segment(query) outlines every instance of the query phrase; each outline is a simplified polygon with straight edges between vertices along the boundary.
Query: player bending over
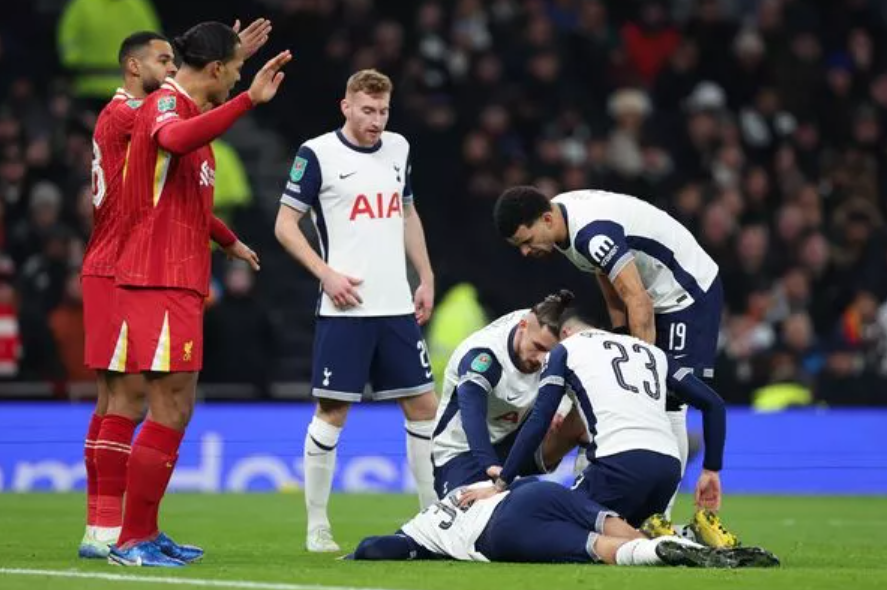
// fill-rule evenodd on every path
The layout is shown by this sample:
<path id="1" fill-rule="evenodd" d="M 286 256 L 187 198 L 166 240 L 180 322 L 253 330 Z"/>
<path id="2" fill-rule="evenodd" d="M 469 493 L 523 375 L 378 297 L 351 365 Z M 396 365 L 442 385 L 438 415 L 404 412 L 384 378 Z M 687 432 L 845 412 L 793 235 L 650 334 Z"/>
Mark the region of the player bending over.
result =
<path id="1" fill-rule="evenodd" d="M 698 243 L 690 232 L 666 212 L 634 196 L 596 190 L 579 190 L 560 194 L 550 201 L 540 190 L 530 186 L 518 186 L 506 190 L 497 201 L 494 212 L 495 222 L 500 235 L 527 256 L 542 257 L 558 251 L 581 271 L 595 274 L 606 303 L 614 331 L 630 334 L 665 351 L 705 381 L 713 378 L 723 296 L 718 266 Z M 686 425 L 686 407 L 669 398 L 666 407 L 677 441 L 682 470 L 686 467 L 688 444 Z"/>
<path id="2" fill-rule="evenodd" d="M 546 298 L 531 309 L 519 310 L 504 316 L 466 338 L 456 349 L 446 368 L 444 387 L 433 437 L 434 484 L 437 495 L 442 498 L 451 491 L 466 485 L 498 477 L 505 459 L 537 396 L 540 370 L 546 353 L 557 344 L 560 316 L 573 299 L 573 294 L 565 290 Z M 521 476 L 549 472 L 577 442 L 584 431 L 577 412 L 541 445 L 519 470 Z"/>
<path id="3" fill-rule="evenodd" d="M 563 317 L 561 327 L 562 342 L 549 354 L 540 379 L 540 391 L 533 410 L 511 451 L 495 487 L 504 491 L 515 480 L 524 461 L 535 452 L 563 398 L 567 394 L 580 410 L 591 444 L 587 451 L 590 463 L 576 481 L 573 489 L 585 491 L 589 498 L 616 511 L 632 526 L 639 526 L 647 517 L 664 511 L 682 475 L 677 443 L 665 411 L 665 392 L 668 387 L 683 401 L 703 411 L 705 449 L 704 468 L 696 489 L 697 504 L 720 505 L 721 487 L 718 473 L 721 469 L 726 432 L 726 410 L 721 398 L 686 368 L 680 367 L 662 350 L 639 339 L 592 328 L 570 309 Z M 491 494 L 491 489 L 467 494 L 463 501 L 469 501 L 478 494 Z"/>
<path id="4" fill-rule="evenodd" d="M 449 558 L 463 561 L 565 563 L 600 563 L 630 566 L 662 565 L 700 567 L 769 567 L 779 565 L 778 559 L 767 551 L 755 547 L 723 549 L 709 548 L 678 537 L 648 539 L 614 513 L 582 494 L 553 483 L 536 481 L 531 478 L 517 482 L 511 490 L 462 506 L 463 488 L 456 490 L 409 521 L 394 535 L 368 537 L 361 541 L 354 553 L 346 558 L 358 560 L 411 560 Z M 470 488 L 493 487 L 485 481 Z"/>

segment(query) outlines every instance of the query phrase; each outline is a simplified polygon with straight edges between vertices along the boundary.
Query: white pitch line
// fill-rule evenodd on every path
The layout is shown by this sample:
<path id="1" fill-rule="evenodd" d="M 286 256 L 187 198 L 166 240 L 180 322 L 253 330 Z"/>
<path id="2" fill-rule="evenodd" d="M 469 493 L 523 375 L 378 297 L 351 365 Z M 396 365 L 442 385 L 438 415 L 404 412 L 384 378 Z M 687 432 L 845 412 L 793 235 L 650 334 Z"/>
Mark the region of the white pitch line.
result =
<path id="1" fill-rule="evenodd" d="M 15 575 L 66 578 L 71 579 L 86 579 L 145 583 L 152 584 L 207 587 L 220 588 L 232 588 L 252 590 L 392 590 L 387 589 L 360 587 L 265 582 L 177 577 L 163 577 L 117 574 L 86 572 L 71 570 L 52 570 L 9 568 L 0 568 L 0 575 Z"/>

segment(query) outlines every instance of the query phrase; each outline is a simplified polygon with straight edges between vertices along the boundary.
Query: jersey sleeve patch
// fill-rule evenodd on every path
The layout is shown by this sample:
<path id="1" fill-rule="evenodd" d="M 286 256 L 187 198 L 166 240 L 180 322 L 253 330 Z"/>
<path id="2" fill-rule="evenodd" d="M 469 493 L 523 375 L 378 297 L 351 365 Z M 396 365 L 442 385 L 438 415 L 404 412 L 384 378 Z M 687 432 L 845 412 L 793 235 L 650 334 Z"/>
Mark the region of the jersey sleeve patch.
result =
<path id="1" fill-rule="evenodd" d="M 176 97 L 172 95 L 160 98 L 157 103 L 157 108 L 159 113 L 164 113 L 176 110 Z"/>
<path id="2" fill-rule="evenodd" d="M 282 204 L 301 212 L 306 212 L 316 204 L 319 198 L 322 182 L 320 165 L 316 153 L 309 147 L 302 144 L 296 155 L 288 175 L 284 190 L 280 200 Z"/>
<path id="3" fill-rule="evenodd" d="M 621 271 L 634 257 L 628 245 L 623 227 L 619 224 L 611 221 L 594 221 L 578 232 L 575 242 L 575 248 L 596 268 L 607 274 L 611 281 L 615 279 Z"/>
<path id="4" fill-rule="evenodd" d="M 476 348 L 468 351 L 462 358 L 459 364 L 458 371 L 459 378 L 457 383 L 472 382 L 476 383 L 489 393 L 496 387 L 502 376 L 502 367 L 490 349 L 482 348 Z"/>
<path id="5" fill-rule="evenodd" d="M 290 181 L 293 183 L 298 183 L 303 177 L 308 163 L 306 159 L 298 156 L 295 159 L 289 174 Z"/>
<path id="6" fill-rule="evenodd" d="M 488 353 L 482 352 L 477 354 L 471 362 L 470 366 L 472 370 L 481 373 L 486 372 L 492 366 L 492 357 Z"/>
<path id="7" fill-rule="evenodd" d="M 155 107 L 156 111 L 152 116 L 154 116 L 154 123 L 151 130 L 151 136 L 154 137 L 166 124 L 180 119 L 180 110 L 183 110 L 184 103 L 178 103 L 177 98 L 173 93 L 158 97 Z M 145 113 L 146 117 L 150 113 Z"/>

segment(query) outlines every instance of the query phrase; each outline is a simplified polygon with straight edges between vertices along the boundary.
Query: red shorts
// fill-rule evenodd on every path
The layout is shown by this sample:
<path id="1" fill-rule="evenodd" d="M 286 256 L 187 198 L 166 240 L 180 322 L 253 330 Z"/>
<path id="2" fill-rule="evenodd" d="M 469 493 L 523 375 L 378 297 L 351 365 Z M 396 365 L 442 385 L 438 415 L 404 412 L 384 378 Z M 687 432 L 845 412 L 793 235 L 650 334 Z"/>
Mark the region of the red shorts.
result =
<path id="1" fill-rule="evenodd" d="M 83 276 L 81 279 L 85 336 L 85 344 L 84 361 L 86 366 L 92 369 L 104 370 L 108 368 L 112 354 L 114 341 L 116 335 L 114 329 L 113 305 L 115 285 L 114 277 L 94 276 Z"/>
<path id="2" fill-rule="evenodd" d="M 114 371 L 127 372 L 193 372 L 202 369 L 204 297 L 195 291 L 169 288 L 130 288 L 117 286 L 115 290 L 115 325 L 118 331 L 109 368 Z"/>

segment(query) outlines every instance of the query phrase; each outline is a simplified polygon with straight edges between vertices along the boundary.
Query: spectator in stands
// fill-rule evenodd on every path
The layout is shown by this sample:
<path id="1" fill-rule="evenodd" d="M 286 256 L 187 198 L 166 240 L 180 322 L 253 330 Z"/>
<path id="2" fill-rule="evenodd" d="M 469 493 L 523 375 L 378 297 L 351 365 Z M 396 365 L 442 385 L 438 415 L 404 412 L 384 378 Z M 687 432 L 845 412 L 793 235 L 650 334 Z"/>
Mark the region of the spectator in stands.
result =
<path id="1" fill-rule="evenodd" d="M 474 0 L 383 3 L 372 0 L 325 0 L 321 2 L 274 2 L 275 40 L 300 54 L 288 75 L 312 81 L 312 93 L 294 93 L 258 117 L 265 126 L 291 137 L 308 137 L 336 123 L 341 85 L 356 61 L 382 67 L 399 82 L 392 113 L 397 126 L 413 137 L 413 178 L 421 209 L 431 211 L 426 229 L 432 261 L 456 282 L 471 281 L 495 315 L 524 305 L 535 287 L 560 283 L 581 293 L 571 276 L 520 261 L 489 236 L 489 198 L 506 185 L 535 183 L 548 194 L 581 186 L 629 192 L 669 210 L 695 233 L 723 270 L 731 305 L 724 319 L 725 345 L 717 375 L 719 389 L 729 388 L 731 401 L 748 403 L 750 388 L 803 377 L 805 362 L 785 342 L 807 340 L 806 316 L 814 327 L 810 339 L 826 357 L 813 389 L 827 403 L 858 403 L 887 388 L 887 356 L 876 339 L 860 348 L 844 335 L 862 313 L 871 331 L 887 308 L 887 238 L 882 220 L 886 214 L 887 67 L 882 47 L 887 11 L 876 2 L 730 1 L 711 0 L 612 2 L 604 1 Z M 86 216 L 93 118 L 56 82 L 42 65 L 38 18 L 0 22 L 0 253 L 16 259 L 16 274 L 7 281 L 15 287 L 23 349 L 21 377 L 61 374 L 46 317 L 62 298 L 66 276 L 90 227 Z M 261 288 L 245 299 L 225 293 L 218 310 L 255 306 L 276 313 L 278 292 Z M 647 102 L 624 115 L 608 117 L 608 104 L 625 103 L 623 89 L 642 90 Z M 234 215 L 235 220 L 258 218 L 256 234 L 268 235 L 262 204 L 269 192 L 252 176 L 257 215 Z M 62 257 L 47 256 L 46 236 L 65 233 L 71 245 Z M 241 9 L 241 4 L 220 0 L 214 5 L 221 19 Z M 81 6 L 102 4 L 101 0 L 73 0 L 61 28 Z M 235 167 L 218 165 L 217 194 L 224 193 L 224 174 Z M 237 201 L 250 193 L 235 181 L 230 195 Z M 29 3 L 18 2 L 12 14 L 30 15 Z M 265 274 L 274 276 L 274 256 L 265 256 Z M 453 226 L 464 228 L 465 240 L 451 240 Z M 226 357 L 206 358 L 209 374 Z M 173 19 L 195 16 L 199 8 L 190 6 Z M 117 0 L 116 6 L 136 5 L 140 0 Z M 104 27 L 95 48 L 109 40 Z M 591 286 L 589 306 L 600 305 Z M 69 60 L 71 45 L 57 48 Z"/>
<path id="2" fill-rule="evenodd" d="M 95 381 L 95 372 L 85 366 L 84 361 L 85 333 L 83 323 L 83 304 L 79 271 L 71 271 L 66 279 L 64 296 L 60 304 L 53 309 L 49 317 L 49 326 L 55 340 L 56 346 L 64 372 L 64 378 L 69 381 L 86 383 Z"/>
<path id="3" fill-rule="evenodd" d="M 59 22 L 58 45 L 60 60 L 74 78 L 74 95 L 85 100 L 84 104 L 97 113 L 119 85 L 120 76 L 117 52 L 123 39 L 135 31 L 143 30 L 160 32 L 161 27 L 151 0 L 72 0 L 66 6 Z"/>
<path id="4" fill-rule="evenodd" d="M 22 355 L 21 336 L 17 311 L 16 293 L 13 285 L 9 282 L 14 273 L 14 265 L 11 259 L 5 257 L 0 259 L 0 381 L 13 379 L 19 374 L 19 362 Z"/>
<path id="5" fill-rule="evenodd" d="M 275 354 L 275 337 L 270 317 L 260 302 L 255 297 L 253 272 L 247 265 L 236 262 L 230 264 L 225 276 L 223 295 L 220 300 L 207 310 L 205 322 L 205 369 L 203 375 L 204 381 L 253 385 L 260 395 L 268 395 L 268 380 Z"/>

